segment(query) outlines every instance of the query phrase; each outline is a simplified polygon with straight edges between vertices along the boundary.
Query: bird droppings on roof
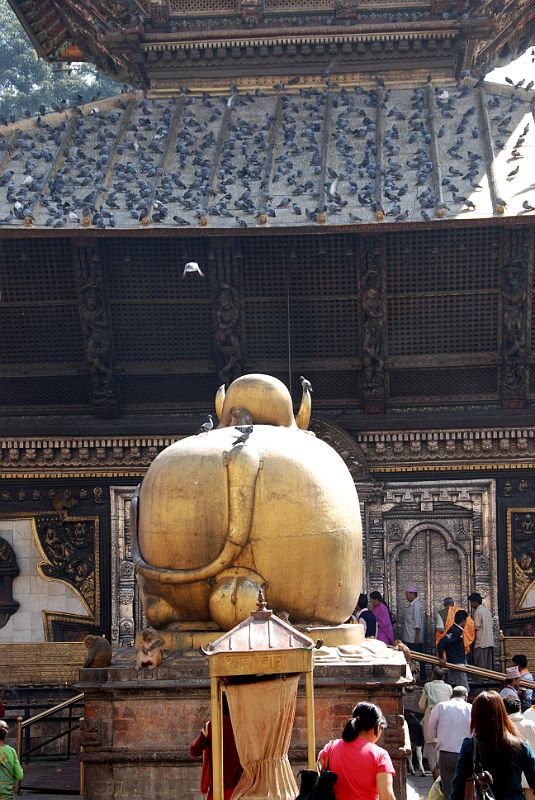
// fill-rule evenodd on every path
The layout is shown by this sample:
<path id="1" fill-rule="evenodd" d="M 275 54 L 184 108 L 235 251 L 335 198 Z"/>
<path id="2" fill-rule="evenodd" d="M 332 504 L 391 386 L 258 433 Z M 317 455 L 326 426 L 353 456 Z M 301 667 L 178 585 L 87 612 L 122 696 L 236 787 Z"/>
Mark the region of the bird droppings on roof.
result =
<path id="1" fill-rule="evenodd" d="M 251 228 L 417 222 L 533 214 L 535 204 L 535 126 L 532 112 L 534 92 L 521 86 L 506 87 L 470 81 L 450 86 L 428 84 L 410 89 L 390 89 L 379 82 L 375 88 L 316 88 L 244 94 L 232 87 L 226 97 L 183 93 L 173 99 L 149 99 L 135 93 L 60 114 L 42 115 L 33 120 L 0 125 L 0 227 L 132 229 L 143 225 L 164 228 Z"/>

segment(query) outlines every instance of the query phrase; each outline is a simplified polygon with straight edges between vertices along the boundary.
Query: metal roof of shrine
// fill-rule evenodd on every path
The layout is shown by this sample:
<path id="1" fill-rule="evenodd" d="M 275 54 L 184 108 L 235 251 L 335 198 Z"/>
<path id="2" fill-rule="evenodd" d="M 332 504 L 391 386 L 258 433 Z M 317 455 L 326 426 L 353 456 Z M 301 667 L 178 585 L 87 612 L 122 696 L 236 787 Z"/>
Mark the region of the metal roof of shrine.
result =
<path id="1" fill-rule="evenodd" d="M 263 592 L 260 590 L 257 608 L 247 618 L 201 650 L 210 656 L 220 653 L 248 653 L 260 651 L 287 651 L 295 649 L 304 649 L 312 650 L 315 646 L 313 641 L 307 636 L 291 626 L 288 622 L 278 617 L 274 612 L 267 608 Z"/>
<path id="2" fill-rule="evenodd" d="M 377 224 L 526 216 L 535 208 L 535 126 L 533 118 L 534 91 L 526 86 L 508 87 L 468 80 L 461 84 L 436 86 L 431 82 L 408 89 L 375 84 L 371 87 L 333 85 L 268 87 L 247 93 L 234 87 L 224 95 L 183 93 L 171 99 L 151 99 L 138 92 L 79 108 L 0 126 L 0 229 L 134 229 L 144 227 L 176 229 L 302 228 L 306 226 Z"/>

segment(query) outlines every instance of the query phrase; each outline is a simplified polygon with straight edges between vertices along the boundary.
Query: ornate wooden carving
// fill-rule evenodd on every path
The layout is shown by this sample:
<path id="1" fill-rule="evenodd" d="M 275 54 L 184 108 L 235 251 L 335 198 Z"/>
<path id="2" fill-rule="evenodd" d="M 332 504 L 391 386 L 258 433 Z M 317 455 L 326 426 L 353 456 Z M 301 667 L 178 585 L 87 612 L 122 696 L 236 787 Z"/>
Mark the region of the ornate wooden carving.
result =
<path id="1" fill-rule="evenodd" d="M 0 628 L 4 627 L 12 615 L 16 613 L 20 604 L 13 597 L 13 580 L 19 573 L 19 567 L 17 561 L 15 552 L 9 543 L 5 539 L 0 537 Z"/>
<path id="2" fill-rule="evenodd" d="M 154 30 L 165 30 L 168 28 L 170 16 L 170 9 L 169 0 L 149 0 L 149 4 L 151 24 Z"/>
<path id="3" fill-rule="evenodd" d="M 99 577 L 98 560 L 99 554 L 98 517 L 67 517 L 63 519 L 52 515 L 36 517 L 38 544 L 45 560 L 38 566 L 39 573 L 47 579 L 60 580 L 70 585 L 79 596 L 93 619 L 97 619 L 99 615 Z"/>
<path id="4" fill-rule="evenodd" d="M 507 232 L 506 259 L 501 271 L 503 307 L 502 322 L 502 402 L 505 408 L 524 408 L 527 388 L 527 348 L 528 344 L 527 325 L 528 283 L 529 260 L 526 236 L 522 229 Z"/>
<path id="5" fill-rule="evenodd" d="M 386 394 L 385 357 L 386 349 L 385 333 L 386 329 L 384 299 L 385 280 L 384 276 L 386 256 L 384 238 L 370 237 L 366 243 L 365 258 L 362 265 L 361 276 L 362 343 L 364 409 L 368 413 L 383 413 Z"/>
<path id="6" fill-rule="evenodd" d="M 354 439 L 344 430 L 336 425 L 313 417 L 309 428 L 317 437 L 328 444 L 341 456 L 349 470 L 355 482 L 367 480 L 369 476 L 368 469 L 365 457 L 361 449 L 356 443 Z"/>
<path id="7" fill-rule="evenodd" d="M 494 469 L 497 463 L 532 464 L 535 454 L 535 426 L 509 427 L 460 427 L 454 430 L 430 429 L 417 431 L 406 429 L 396 430 L 387 428 L 357 432 L 354 438 L 331 421 L 313 419 L 312 428 L 320 437 L 315 424 L 343 433 L 344 441 L 350 441 L 372 472 L 391 471 L 417 467 L 425 470 L 456 465 L 487 465 Z M 159 452 L 184 436 L 177 435 L 164 437 L 154 436 L 93 438 L 89 439 L 64 438 L 0 439 L 0 469 L 4 475 L 20 476 L 22 474 L 49 475 L 59 468 L 69 468 L 81 474 L 106 474 L 112 469 L 114 475 L 124 474 L 142 476 Z M 24 490 L 24 496 L 19 498 L 18 492 L 5 485 L 0 491 L 0 503 L 22 500 L 40 500 L 48 495 L 39 488 Z M 87 489 L 95 500 L 102 495 L 102 487 Z M 54 494 L 48 496 L 51 511 Z"/>
<path id="8" fill-rule="evenodd" d="M 403 430 L 382 430 L 362 432 L 355 435 L 356 442 L 361 448 L 371 471 L 395 471 L 418 464 L 421 469 L 438 468 L 442 465 L 463 464 L 473 464 L 488 465 L 494 468 L 498 462 L 519 463 L 530 463 L 535 456 L 535 428 L 527 427 L 511 429 L 503 427 L 489 428 L 480 427 L 451 430 L 429 430 L 425 431 Z"/>
<path id="9" fill-rule="evenodd" d="M 258 25 L 264 21 L 265 7 L 265 0 L 240 0 L 240 12 L 242 23 L 249 25 Z"/>
<path id="10" fill-rule="evenodd" d="M 105 416 L 117 415 L 119 403 L 110 320 L 105 295 L 100 258 L 97 247 L 85 244 L 74 245 L 74 262 L 80 313 L 81 327 L 85 342 L 86 357 L 88 362 L 93 393 L 92 400 L 97 412 Z"/>
<path id="11" fill-rule="evenodd" d="M 213 306 L 215 352 L 219 378 L 222 383 L 228 384 L 242 373 L 243 352 L 241 330 L 241 304 L 240 287 L 241 261 L 242 257 L 237 245 L 227 241 L 221 246 L 213 246 L 209 254 L 209 277 Z"/>

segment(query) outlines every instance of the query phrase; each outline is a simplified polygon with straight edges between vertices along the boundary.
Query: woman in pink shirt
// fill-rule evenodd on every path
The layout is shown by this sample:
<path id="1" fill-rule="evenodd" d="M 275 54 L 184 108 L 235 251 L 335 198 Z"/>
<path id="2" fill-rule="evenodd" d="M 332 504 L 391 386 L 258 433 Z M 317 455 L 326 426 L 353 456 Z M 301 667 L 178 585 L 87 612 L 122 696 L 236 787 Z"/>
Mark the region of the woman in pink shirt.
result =
<path id="1" fill-rule="evenodd" d="M 370 595 L 371 610 L 376 618 L 377 626 L 376 638 L 391 646 L 394 642 L 393 619 L 389 608 L 378 591 L 373 591 Z"/>
<path id="2" fill-rule="evenodd" d="M 346 724 L 341 739 L 329 742 L 320 753 L 318 759 L 321 769 L 327 768 L 339 776 L 333 788 L 336 800 L 395 800 L 392 781 L 395 772 L 388 752 L 376 744 L 386 723 L 380 708 L 376 705 L 362 701 L 353 709 L 352 717 Z"/>

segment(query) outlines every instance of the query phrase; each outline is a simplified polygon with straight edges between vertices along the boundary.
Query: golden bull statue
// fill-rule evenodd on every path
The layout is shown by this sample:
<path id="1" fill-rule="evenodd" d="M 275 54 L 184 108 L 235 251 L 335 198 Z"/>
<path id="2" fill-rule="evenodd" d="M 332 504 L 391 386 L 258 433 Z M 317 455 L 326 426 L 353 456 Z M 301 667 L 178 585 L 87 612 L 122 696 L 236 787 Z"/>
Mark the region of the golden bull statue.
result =
<path id="1" fill-rule="evenodd" d="M 139 499 L 134 501 L 132 526 L 136 569 L 148 624 L 158 629 L 171 629 L 213 621 L 223 630 L 228 630 L 248 616 L 262 587 L 272 608 L 288 612 L 294 624 L 339 625 L 351 615 L 362 582 L 361 523 L 358 499 L 352 477 L 340 456 L 329 446 L 307 431 L 311 410 L 311 395 L 305 383 L 300 411 L 294 419 L 290 394 L 282 382 L 267 375 L 251 374 L 236 379 L 225 392 L 222 386 L 216 396 L 217 429 L 191 436 L 166 448 L 153 462 L 142 483 Z"/>

